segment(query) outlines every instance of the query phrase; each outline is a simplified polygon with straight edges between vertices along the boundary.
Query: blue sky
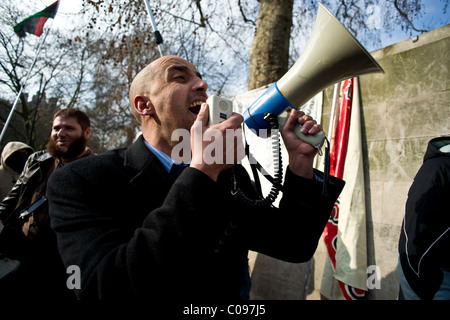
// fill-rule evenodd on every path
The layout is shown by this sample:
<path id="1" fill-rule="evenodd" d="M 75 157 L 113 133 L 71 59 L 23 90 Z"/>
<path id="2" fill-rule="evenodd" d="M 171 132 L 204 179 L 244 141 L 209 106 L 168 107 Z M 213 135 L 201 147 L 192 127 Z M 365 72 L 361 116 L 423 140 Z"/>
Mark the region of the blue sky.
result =
<path id="1" fill-rule="evenodd" d="M 424 12 L 423 16 L 418 19 L 414 21 L 416 28 L 421 29 L 433 30 L 437 28 L 441 27 L 450 23 L 450 12 L 443 13 L 443 9 L 446 1 L 448 5 L 448 0 L 424 0 L 423 3 Z M 413 31 L 411 35 L 398 28 L 398 30 L 394 30 L 392 37 L 386 37 L 388 36 L 382 38 L 382 48 L 413 37 L 419 35 L 420 33 Z M 378 48 L 367 48 L 370 50 L 376 49 Z"/>

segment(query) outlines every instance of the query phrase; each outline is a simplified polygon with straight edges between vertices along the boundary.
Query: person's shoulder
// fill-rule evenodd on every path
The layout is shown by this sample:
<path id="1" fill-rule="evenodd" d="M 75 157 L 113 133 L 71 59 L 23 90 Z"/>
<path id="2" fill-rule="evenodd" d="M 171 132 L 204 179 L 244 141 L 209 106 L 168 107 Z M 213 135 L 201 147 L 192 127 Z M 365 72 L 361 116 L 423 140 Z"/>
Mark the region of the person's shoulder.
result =
<path id="1" fill-rule="evenodd" d="M 44 161 L 49 158 L 51 158 L 51 155 L 45 150 L 41 150 L 36 152 L 35 152 L 30 155 L 29 158 L 30 159 L 33 161 Z"/>
<path id="2" fill-rule="evenodd" d="M 100 183 L 103 186 L 107 186 L 114 183 L 114 180 L 123 175 L 123 150 L 119 149 L 115 149 L 104 153 L 94 155 L 76 160 L 54 171 L 51 176 L 49 182 L 49 187 L 52 192 L 60 192 L 57 190 L 67 185 L 82 185 L 85 187 L 88 185 L 99 186 Z"/>
<path id="3" fill-rule="evenodd" d="M 94 154 L 90 156 L 79 159 L 70 163 L 63 167 L 71 170 L 82 170 L 84 171 L 88 169 L 91 170 L 97 170 L 100 168 L 106 168 L 112 166 L 117 166 L 123 164 L 125 148 L 121 149 L 116 149 L 108 151 L 98 154 Z"/>

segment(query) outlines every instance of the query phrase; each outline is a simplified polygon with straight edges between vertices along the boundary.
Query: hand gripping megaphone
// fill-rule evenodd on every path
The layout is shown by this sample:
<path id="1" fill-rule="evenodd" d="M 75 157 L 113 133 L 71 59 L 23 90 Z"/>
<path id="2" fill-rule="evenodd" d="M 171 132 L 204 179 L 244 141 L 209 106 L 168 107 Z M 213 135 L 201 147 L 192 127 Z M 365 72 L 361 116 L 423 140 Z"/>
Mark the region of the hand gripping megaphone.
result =
<path id="1" fill-rule="evenodd" d="M 320 3 L 313 31 L 302 55 L 286 74 L 275 83 L 270 86 L 243 114 L 245 125 L 259 136 L 261 129 L 270 130 L 270 123 L 264 118 L 268 114 L 278 115 L 279 130 L 283 127 L 288 117 L 287 109 L 293 108 L 298 109 L 318 93 L 337 82 L 360 75 L 377 72 L 384 72 L 377 62 L 366 50 L 332 14 Z M 297 125 L 294 131 L 299 138 L 317 148 L 321 148 L 326 134 L 322 131 L 314 135 L 305 135 L 300 132 L 301 126 Z"/>

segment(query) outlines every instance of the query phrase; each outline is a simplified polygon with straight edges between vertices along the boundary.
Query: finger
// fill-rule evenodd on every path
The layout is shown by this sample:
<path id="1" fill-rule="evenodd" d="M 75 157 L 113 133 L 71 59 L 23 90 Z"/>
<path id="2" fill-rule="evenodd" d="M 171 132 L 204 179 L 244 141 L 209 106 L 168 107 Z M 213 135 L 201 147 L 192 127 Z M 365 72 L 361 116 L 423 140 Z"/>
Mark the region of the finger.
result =
<path id="1" fill-rule="evenodd" d="M 196 121 L 201 121 L 203 126 L 207 126 L 209 117 L 209 107 L 207 103 L 203 103 L 197 116 Z"/>
<path id="2" fill-rule="evenodd" d="M 239 126 L 243 123 L 244 119 L 242 115 L 238 113 L 233 112 L 231 117 L 230 118 L 235 125 L 235 127 L 241 127 Z"/>
<path id="3" fill-rule="evenodd" d="M 238 113 L 233 112 L 231 116 L 226 120 L 216 125 L 219 130 L 233 129 L 237 129 L 241 127 L 241 123 L 242 124 L 244 119 L 242 115 Z"/>
<path id="4" fill-rule="evenodd" d="M 318 124 L 317 123 L 311 116 L 307 115 L 304 115 L 298 119 L 298 123 L 302 126 L 301 133 L 305 134 L 309 133 L 310 134 L 314 134 L 318 132 L 316 127 L 314 126 Z"/>
<path id="5" fill-rule="evenodd" d="M 309 134 L 313 135 L 319 132 L 320 131 L 322 131 L 322 127 L 313 120 L 311 121 L 307 121 L 307 122 L 303 124 L 301 131 L 304 134 Z"/>
<path id="6" fill-rule="evenodd" d="M 283 130 L 285 129 L 291 131 L 292 131 L 297 124 L 298 123 L 298 119 L 299 113 L 296 109 L 292 109 L 290 114 L 284 126 Z"/>
<path id="7" fill-rule="evenodd" d="M 301 132 L 304 134 L 310 133 L 309 131 L 311 130 L 316 123 L 314 120 L 305 120 L 307 121 L 303 121 L 302 126 Z M 307 117 L 309 116 L 304 116 Z"/>
<path id="8" fill-rule="evenodd" d="M 303 115 L 301 115 L 298 119 L 298 123 L 302 125 L 308 121 L 314 121 L 314 119 L 310 116 L 303 113 Z"/>
<path id="9" fill-rule="evenodd" d="M 321 131 L 323 131 L 323 129 L 321 125 L 320 124 L 316 124 L 309 130 L 308 134 L 309 133 L 313 135 L 316 134 Z"/>

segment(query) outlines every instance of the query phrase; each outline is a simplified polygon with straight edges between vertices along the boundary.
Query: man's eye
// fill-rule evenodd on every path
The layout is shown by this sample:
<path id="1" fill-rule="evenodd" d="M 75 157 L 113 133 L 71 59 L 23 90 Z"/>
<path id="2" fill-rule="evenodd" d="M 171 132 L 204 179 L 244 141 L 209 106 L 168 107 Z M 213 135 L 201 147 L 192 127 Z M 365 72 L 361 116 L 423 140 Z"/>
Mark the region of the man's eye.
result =
<path id="1" fill-rule="evenodd" d="M 173 78 L 176 80 L 185 80 L 185 76 L 183 75 L 178 75 Z"/>

